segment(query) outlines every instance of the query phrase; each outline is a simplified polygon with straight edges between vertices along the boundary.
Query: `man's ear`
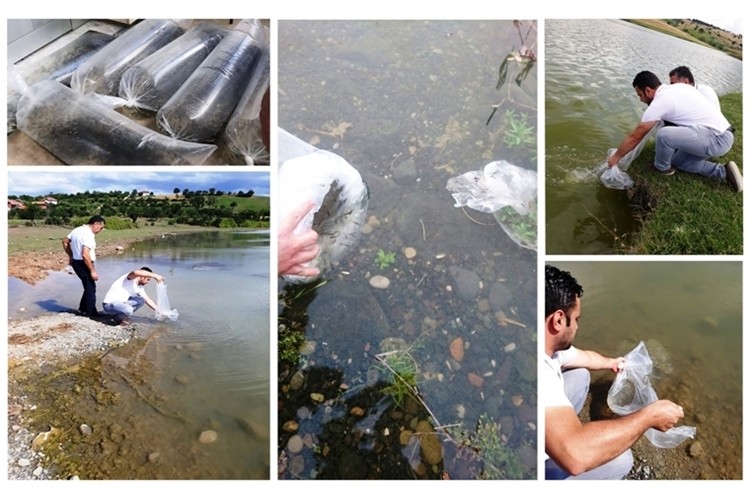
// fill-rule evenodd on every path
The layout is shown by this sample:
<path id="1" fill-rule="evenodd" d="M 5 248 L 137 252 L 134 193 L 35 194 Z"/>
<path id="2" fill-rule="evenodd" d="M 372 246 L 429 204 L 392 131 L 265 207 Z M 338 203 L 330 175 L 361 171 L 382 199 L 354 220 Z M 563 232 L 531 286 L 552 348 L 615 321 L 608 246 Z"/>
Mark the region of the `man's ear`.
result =
<path id="1" fill-rule="evenodd" d="M 551 313 L 549 320 L 550 333 L 556 334 L 563 330 L 567 324 L 566 316 L 563 310 L 559 309 Z"/>

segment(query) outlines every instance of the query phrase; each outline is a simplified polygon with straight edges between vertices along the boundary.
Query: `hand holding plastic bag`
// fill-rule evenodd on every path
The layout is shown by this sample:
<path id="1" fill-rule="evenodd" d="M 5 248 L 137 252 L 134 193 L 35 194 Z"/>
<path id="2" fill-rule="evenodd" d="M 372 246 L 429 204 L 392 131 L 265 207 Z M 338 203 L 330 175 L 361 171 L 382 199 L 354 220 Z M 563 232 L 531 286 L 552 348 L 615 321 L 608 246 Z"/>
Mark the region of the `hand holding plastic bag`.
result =
<path id="1" fill-rule="evenodd" d="M 605 169 L 600 178 L 605 187 L 612 189 L 624 190 L 632 187 L 634 183 L 631 177 L 627 173 L 620 170 L 616 164 L 615 166 Z"/>
<path id="2" fill-rule="evenodd" d="M 456 202 L 454 206 L 458 207 L 465 206 L 486 213 L 492 213 L 505 232 L 518 245 L 532 250 L 536 250 L 537 221 L 536 214 L 537 172 L 515 166 L 502 160 L 490 163 L 480 171 L 474 171 L 449 179 L 446 187 L 451 193 Z"/>
<path id="3" fill-rule="evenodd" d="M 173 321 L 177 320 L 179 314 L 177 309 L 171 309 L 167 293 L 167 285 L 162 282 L 156 284 L 157 296 L 157 307 L 155 311 L 155 316 L 158 321 L 162 321 L 166 319 Z"/>
<path id="4" fill-rule="evenodd" d="M 624 368 L 620 370 L 608 394 L 607 403 L 614 413 L 621 415 L 627 415 L 639 410 L 657 401 L 658 398 L 649 381 L 653 370 L 653 363 L 642 340 L 636 348 L 626 355 Z M 644 434 L 654 446 L 661 448 L 672 448 L 676 447 L 689 438 L 695 438 L 696 427 L 683 426 L 673 428 L 665 432 L 651 428 Z"/>

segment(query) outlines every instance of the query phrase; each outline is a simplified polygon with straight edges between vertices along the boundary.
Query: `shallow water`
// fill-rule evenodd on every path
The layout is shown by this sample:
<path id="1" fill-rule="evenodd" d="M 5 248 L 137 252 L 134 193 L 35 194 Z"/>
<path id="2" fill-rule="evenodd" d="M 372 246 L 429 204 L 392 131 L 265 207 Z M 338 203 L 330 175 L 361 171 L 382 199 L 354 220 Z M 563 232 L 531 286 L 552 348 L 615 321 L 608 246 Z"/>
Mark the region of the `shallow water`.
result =
<path id="1" fill-rule="evenodd" d="M 636 347 L 639 341 L 644 341 L 654 364 L 653 386 L 659 398 L 672 400 L 685 407 L 685 419 L 679 424 L 697 427 L 696 441 L 700 442 L 704 454 L 671 472 L 675 479 L 741 479 L 742 472 L 742 265 L 734 262 L 586 263 L 554 263 L 558 268 L 570 271 L 583 287 L 582 316 L 575 342 L 576 347 L 595 350 L 609 356 L 623 356 Z M 691 444 L 690 440 L 673 452 L 661 452 L 655 457 L 669 457 L 671 453 L 687 458 L 686 448 Z M 593 380 L 606 381 L 606 389 L 615 377 L 610 373 L 597 373 Z"/>
<path id="2" fill-rule="evenodd" d="M 128 271 L 146 265 L 165 277 L 170 304 L 179 311 L 178 321 L 158 323 L 153 317 L 153 312 L 145 306 L 133 316 L 140 338 L 104 357 L 101 384 L 118 395 L 117 404 L 109 406 L 81 403 L 76 411 L 95 429 L 109 428 L 109 439 L 118 442 L 114 435 L 125 436 L 126 444 L 119 444 L 123 458 L 89 456 L 84 452 L 80 459 L 82 477 L 130 478 L 267 478 L 269 474 L 269 233 L 265 231 L 243 231 L 170 236 L 136 244 L 125 255 L 100 258 L 97 264 L 100 275 L 98 291 L 99 306 L 109 284 Z M 82 290 L 78 278 L 63 273 L 55 273 L 33 287 L 9 278 L 10 318 L 17 319 L 43 312 L 76 308 Z M 198 444 L 199 433 L 208 429 L 217 431 L 219 439 L 209 445 Z M 157 297 L 153 282 L 145 287 L 151 298 Z M 145 459 L 155 452 L 159 459 Z"/>
<path id="3" fill-rule="evenodd" d="M 742 79 L 742 62 L 717 51 L 618 20 L 547 20 L 545 24 L 545 63 L 546 193 L 547 214 L 546 231 L 547 254 L 612 254 L 636 227 L 631 219 L 624 192 L 606 189 L 593 173 L 596 166 L 604 162 L 608 148 L 615 148 L 639 121 L 644 109 L 632 88 L 632 79 L 641 70 L 651 70 L 665 83 L 669 82 L 668 72 L 676 66 L 685 65 L 692 69 L 696 82 L 710 85 L 719 95 L 741 91 Z M 616 242 L 612 232 L 620 238 Z"/>
<path id="4" fill-rule="evenodd" d="M 280 337 L 283 343 L 296 330 L 304 336 L 301 356 L 279 362 L 279 476 L 283 478 L 475 478 L 496 473 L 498 477 L 536 477 L 535 252 L 520 248 L 505 235 L 490 214 L 458 210 L 445 186 L 449 178 L 484 166 L 492 160 L 505 159 L 525 168 L 536 169 L 536 68 L 520 86 L 510 82 L 497 91 L 498 68 L 509 52 L 519 47 L 519 33 L 510 21 L 479 21 L 341 22 L 279 22 L 279 125 L 312 145 L 338 153 L 359 170 L 371 193 L 366 228 L 357 248 L 317 287 L 286 287 L 280 306 Z M 491 470 L 488 449 L 466 447 L 461 439 L 448 437 L 444 429 L 464 430 L 473 435 L 482 416 L 501 424 L 499 452 L 512 458 Z M 514 147 L 508 137 L 507 112 L 531 127 L 534 143 Z M 404 394 L 389 368 L 416 383 L 419 399 Z M 449 345 L 460 336 L 466 355 L 460 362 L 450 356 Z M 376 274 L 391 280 L 388 289 L 374 289 L 367 281 Z M 393 252 L 394 263 L 379 265 L 378 251 Z M 499 112 L 485 125 L 494 104 L 500 103 Z M 411 260 L 402 252 L 409 246 L 417 252 Z M 535 31 L 526 44 L 535 47 Z"/>

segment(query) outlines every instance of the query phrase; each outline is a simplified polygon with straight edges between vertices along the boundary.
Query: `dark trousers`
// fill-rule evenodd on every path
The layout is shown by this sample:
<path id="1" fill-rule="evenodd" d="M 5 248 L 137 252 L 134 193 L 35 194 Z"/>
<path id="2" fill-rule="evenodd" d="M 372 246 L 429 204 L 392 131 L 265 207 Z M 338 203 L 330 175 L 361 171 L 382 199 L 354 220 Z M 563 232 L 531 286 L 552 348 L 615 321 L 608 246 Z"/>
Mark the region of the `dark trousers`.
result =
<path id="1" fill-rule="evenodd" d="M 81 281 L 84 289 L 79 305 L 79 311 L 86 316 L 93 316 L 97 315 L 96 304 L 96 283 L 92 278 L 88 268 L 83 260 L 73 260 L 71 265 L 74 271 Z"/>

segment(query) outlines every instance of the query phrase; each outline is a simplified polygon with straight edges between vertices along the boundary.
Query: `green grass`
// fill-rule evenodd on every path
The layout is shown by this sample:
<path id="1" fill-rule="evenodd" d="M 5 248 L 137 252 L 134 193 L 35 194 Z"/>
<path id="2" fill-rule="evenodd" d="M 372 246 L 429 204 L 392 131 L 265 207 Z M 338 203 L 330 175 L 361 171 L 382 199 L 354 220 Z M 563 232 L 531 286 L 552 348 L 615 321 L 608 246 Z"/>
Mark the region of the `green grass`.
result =
<path id="1" fill-rule="evenodd" d="M 651 142 L 628 171 L 635 180 L 644 182 L 656 202 L 654 209 L 646 216 L 641 229 L 635 236 L 630 252 L 640 254 L 695 255 L 739 255 L 743 253 L 743 195 L 735 192 L 728 183 L 678 171 L 674 176 L 664 177 L 650 170 L 654 155 L 654 146 Z M 742 128 L 742 93 L 736 93 L 720 97 L 723 113 L 736 129 L 734 146 L 727 154 L 715 160 L 723 164 L 733 159 L 742 172 L 743 133 Z"/>
<path id="2" fill-rule="evenodd" d="M 236 202 L 235 211 L 250 210 L 258 211 L 261 210 L 269 210 L 270 206 L 270 198 L 268 197 L 254 196 L 249 198 L 224 195 L 216 198 L 216 205 L 220 207 L 230 207 L 232 202 Z"/>

